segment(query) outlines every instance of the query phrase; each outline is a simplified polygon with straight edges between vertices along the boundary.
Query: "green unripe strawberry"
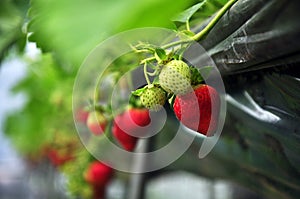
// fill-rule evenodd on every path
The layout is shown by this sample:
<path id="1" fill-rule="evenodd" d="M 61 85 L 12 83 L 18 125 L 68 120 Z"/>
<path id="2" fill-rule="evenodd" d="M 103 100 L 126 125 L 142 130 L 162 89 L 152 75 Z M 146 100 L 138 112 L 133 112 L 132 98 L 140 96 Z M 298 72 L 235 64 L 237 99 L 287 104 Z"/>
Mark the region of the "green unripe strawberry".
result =
<path id="1" fill-rule="evenodd" d="M 142 105 L 147 108 L 151 110 L 157 111 L 165 104 L 166 100 L 166 94 L 164 90 L 160 87 L 156 85 L 151 84 L 151 85 L 146 86 L 144 91 L 143 92 L 140 97 Z"/>
<path id="2" fill-rule="evenodd" d="M 181 95 L 186 93 L 192 90 L 191 85 L 191 75 L 189 67 L 185 62 L 178 60 L 172 60 L 162 67 L 161 71 L 159 75 L 159 82 L 162 88 L 168 92 L 177 95 Z"/>

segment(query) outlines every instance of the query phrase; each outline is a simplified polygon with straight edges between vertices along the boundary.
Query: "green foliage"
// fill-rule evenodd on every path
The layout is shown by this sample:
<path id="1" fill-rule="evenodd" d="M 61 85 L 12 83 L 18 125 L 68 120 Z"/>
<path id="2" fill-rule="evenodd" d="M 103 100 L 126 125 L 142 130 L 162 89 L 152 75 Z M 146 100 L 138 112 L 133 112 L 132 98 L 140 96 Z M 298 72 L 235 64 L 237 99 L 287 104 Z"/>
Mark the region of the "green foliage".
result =
<path id="1" fill-rule="evenodd" d="M 173 17 L 173 21 L 176 21 L 184 23 L 188 22 L 193 15 L 201 8 L 205 5 L 206 1 L 203 1 L 195 5 L 181 13 L 177 16 L 174 19 Z"/>
<path id="2" fill-rule="evenodd" d="M 84 149 L 79 149 L 78 152 L 77 156 L 76 163 L 71 162 L 62 167 L 62 171 L 68 178 L 67 187 L 71 195 L 78 197 L 87 198 L 92 198 L 93 192 L 92 187 L 88 184 L 86 182 L 84 178 L 84 174 L 86 171 L 89 165 L 94 159 L 89 152 Z"/>
<path id="3" fill-rule="evenodd" d="M 101 41 L 112 34 L 131 28 L 147 26 L 154 26 L 171 27 L 169 19 L 173 16 L 189 2 L 184 1 L 180 1 L 175 4 L 170 1 L 141 1 L 135 2 L 134 0 L 118 1 L 99 1 L 93 0 L 88 4 L 79 0 L 73 1 L 43 0 L 32 0 L 29 14 L 31 20 L 28 26 L 30 33 L 31 31 L 30 39 L 34 41 L 45 51 L 49 51 L 54 52 L 56 56 L 63 59 L 63 63 L 69 62 L 78 66 L 90 50 Z M 31 66 L 27 76 L 14 90 L 16 92 L 24 92 L 28 98 L 25 107 L 17 113 L 11 115 L 7 120 L 6 131 L 10 137 L 12 137 L 18 149 L 24 153 L 31 153 L 39 150 L 42 145 L 52 139 L 53 135 L 59 132 L 66 133 L 74 133 L 71 106 L 71 98 L 73 82 L 76 70 L 76 67 L 68 68 L 61 64 L 56 63 L 50 54 L 44 53 L 41 60 Z M 205 0 L 182 13 L 177 20 L 180 22 L 187 22 L 193 19 L 194 15 L 210 16 L 221 6 L 225 3 L 225 1 L 209 0 Z M 116 80 L 121 75 L 137 66 L 140 57 L 132 52 L 113 62 L 115 66 L 105 73 L 117 73 Z M 166 51 L 160 48 L 156 48 L 155 53 L 156 57 L 162 60 L 166 58 Z M 16 17 L 14 21 L 19 24 L 22 21 L 20 17 Z M 6 7 L 11 6 L 10 1 L 6 1 Z M 15 16 L 14 11 L 7 16 Z"/>
<path id="4" fill-rule="evenodd" d="M 26 34 L 22 32 L 22 26 L 24 22 L 25 11 L 27 10 L 28 5 L 28 1 L 26 0 L 20 2 L 17 1 L 15 2 L 11 0 L 4 0 L 0 1 L 0 62 L 4 57 L 7 52 L 11 47 L 16 46 L 19 51 L 22 51 L 24 48 L 26 40 Z"/>
<path id="5" fill-rule="evenodd" d="M 12 114 L 7 118 L 5 131 L 20 152 L 26 154 L 37 153 L 45 143 L 50 141 L 55 134 L 76 134 L 73 125 L 71 100 L 72 95 L 73 77 L 69 73 L 65 71 L 54 62 L 50 54 L 44 54 L 41 59 L 30 66 L 26 76 L 12 91 L 24 93 L 27 97 L 27 101 L 23 109 Z"/>
<path id="6" fill-rule="evenodd" d="M 204 82 L 206 78 L 207 79 L 209 77 L 210 73 L 213 68 L 212 66 L 204 66 L 206 67 L 198 68 L 200 69 L 194 67 L 190 67 L 191 73 L 191 81 L 192 85 L 197 85 Z"/>
<path id="7" fill-rule="evenodd" d="M 30 41 L 34 41 L 45 51 L 55 51 L 66 61 L 79 66 L 88 53 L 98 44 L 105 39 L 114 34 L 128 29 L 151 26 L 166 27 L 172 28 L 174 26 L 169 19 L 186 6 L 188 5 L 189 1 L 185 0 L 176 1 L 176 3 L 172 0 L 144 0 L 146 1 L 130 0 L 104 1 L 92 0 L 88 2 L 80 0 L 67 0 L 63 1 L 57 0 L 32 0 L 30 14 L 31 20 L 29 26 L 29 32 L 33 33 L 30 37 Z"/>
<path id="8" fill-rule="evenodd" d="M 173 20 L 179 29 L 185 29 L 186 27 L 185 28 L 186 23 L 188 23 L 192 26 L 196 26 L 200 25 L 206 20 L 217 12 L 223 6 L 227 3 L 227 0 L 201 0 L 200 2 L 187 9 L 175 17 L 174 16 Z"/>
<path id="9" fill-rule="evenodd" d="M 168 57 L 164 49 L 160 48 L 156 48 L 155 51 L 155 56 L 157 60 L 166 60 Z"/>

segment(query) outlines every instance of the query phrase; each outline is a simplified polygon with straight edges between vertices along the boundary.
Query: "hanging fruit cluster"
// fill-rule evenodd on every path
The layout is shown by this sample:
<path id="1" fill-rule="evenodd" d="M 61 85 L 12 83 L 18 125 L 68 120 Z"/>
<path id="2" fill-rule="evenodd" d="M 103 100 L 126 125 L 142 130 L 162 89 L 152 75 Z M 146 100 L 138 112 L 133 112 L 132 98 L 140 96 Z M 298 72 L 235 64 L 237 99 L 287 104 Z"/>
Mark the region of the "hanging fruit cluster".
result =
<path id="1" fill-rule="evenodd" d="M 199 68 L 190 64 L 183 57 L 185 50 L 189 48 L 192 43 L 199 41 L 209 32 L 227 10 L 233 5 L 236 0 L 230 0 L 216 15 L 201 32 L 194 34 L 190 29 L 189 20 L 192 16 L 201 6 L 188 9 L 185 14 L 186 30 L 179 31 L 179 40 L 167 44 L 163 46 L 157 46 L 150 43 L 139 42 L 137 45 L 131 45 L 132 49 L 132 54 L 128 53 L 143 66 L 144 77 L 146 81 L 146 85 L 138 89 L 133 89 L 129 100 L 113 111 L 111 105 L 106 103 L 100 102 L 100 93 L 106 93 L 97 88 L 95 98 L 89 107 L 90 112 L 80 117 L 94 136 L 105 136 L 125 150 L 131 152 L 135 150 L 139 137 L 146 137 L 148 132 L 140 129 L 149 126 L 151 122 L 150 111 L 160 111 L 168 103 L 179 121 L 188 128 L 196 132 L 205 136 L 213 136 L 218 129 L 219 115 L 221 103 L 220 96 L 216 89 L 206 83 L 202 74 L 209 74 L 212 69 L 210 66 Z M 78 162 L 85 162 L 79 171 L 84 171 L 84 182 L 90 185 L 86 192 L 89 196 L 93 195 L 94 198 L 104 198 L 107 185 L 113 176 L 114 170 L 110 167 L 108 163 L 96 161 L 90 154 L 82 157 L 91 156 L 88 160 Z M 114 71 L 109 71 L 105 74 L 117 74 L 114 80 L 115 84 L 126 73 L 137 66 L 130 67 L 125 63 L 122 63 L 122 58 L 115 60 L 117 66 Z M 75 175 L 71 175 L 69 186 L 70 190 L 74 190 L 75 195 L 84 195 L 84 188 L 78 189 L 78 180 Z M 69 172 L 75 171 L 74 164 L 67 164 L 72 166 L 65 170 Z M 129 78 L 130 83 L 133 79 Z"/>
<path id="2" fill-rule="evenodd" d="M 143 106 L 153 111 L 158 111 L 164 106 L 166 102 L 169 102 L 178 120 L 187 127 L 201 134 L 208 136 L 212 136 L 216 132 L 220 106 L 220 97 L 216 89 L 206 84 L 200 70 L 193 66 L 189 66 L 185 61 L 181 60 L 182 55 L 177 55 L 171 52 L 167 55 L 166 50 L 159 48 L 151 48 L 147 45 L 147 50 L 154 53 L 156 60 L 154 64 L 146 59 L 141 62 L 144 63 L 144 75 L 147 82 L 146 86 L 133 92 L 133 94 L 139 97 Z M 145 52 L 145 48 L 143 45 L 141 49 L 134 48 L 136 52 Z M 207 73 L 213 68 L 211 67 L 204 67 L 203 69 Z M 149 73 L 147 67 L 148 65 L 152 66 L 153 72 Z M 154 76 L 152 83 L 150 81 L 149 75 Z"/>
<path id="3" fill-rule="evenodd" d="M 151 48 L 147 47 L 150 53 L 154 52 L 155 59 L 148 61 L 142 60 L 144 74 L 147 84 L 138 89 L 132 91 L 129 102 L 125 103 L 121 103 L 117 110 L 113 111 L 111 105 L 100 100 L 101 97 L 95 97 L 100 101 L 93 101 L 89 106 L 82 110 L 78 110 L 77 121 L 83 123 L 87 128 L 92 138 L 95 136 L 99 138 L 106 136 L 113 142 L 121 148 L 130 152 L 135 151 L 139 137 L 148 137 L 147 132 L 141 129 L 151 124 L 150 112 L 155 111 L 160 111 L 168 102 L 180 122 L 187 127 L 197 132 L 206 136 L 213 136 L 217 128 L 220 104 L 220 97 L 216 89 L 206 84 L 201 74 L 201 69 L 189 65 L 173 52 L 168 52 L 160 48 Z M 82 169 L 85 184 L 88 184 L 94 198 L 101 198 L 99 195 L 105 196 L 105 189 L 112 178 L 115 171 L 105 162 L 100 162 L 91 157 L 85 164 L 85 169 Z M 135 54 L 141 51 L 145 52 L 145 48 L 141 48 L 141 43 L 138 48 L 134 48 Z M 204 67 L 205 72 L 208 73 L 213 67 Z M 101 95 L 103 93 L 100 88 L 96 95 Z M 149 73 L 149 66 L 153 71 Z M 71 170 L 69 165 L 67 171 Z M 157 55 L 158 50 L 161 55 Z"/>

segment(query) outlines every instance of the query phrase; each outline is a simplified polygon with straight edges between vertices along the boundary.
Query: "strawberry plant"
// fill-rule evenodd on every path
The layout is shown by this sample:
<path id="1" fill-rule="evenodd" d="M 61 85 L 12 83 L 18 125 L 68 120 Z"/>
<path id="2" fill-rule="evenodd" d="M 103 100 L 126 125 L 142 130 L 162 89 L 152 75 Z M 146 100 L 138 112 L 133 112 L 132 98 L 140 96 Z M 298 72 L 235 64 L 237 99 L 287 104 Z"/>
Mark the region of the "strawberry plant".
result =
<path id="1" fill-rule="evenodd" d="M 131 51 L 115 59 L 108 66 L 99 77 L 93 94 L 88 94 L 90 97 L 90 110 L 102 110 L 94 115 L 98 115 L 98 121 L 88 118 L 87 126 L 93 133 L 100 134 L 100 139 L 107 137 L 116 145 L 128 152 L 135 152 L 139 139 L 148 136 L 145 127 L 151 124 L 150 112 L 158 112 L 168 103 L 173 110 L 176 117 L 182 124 L 188 128 L 205 136 L 213 136 L 218 128 L 220 105 L 220 96 L 217 89 L 207 84 L 206 80 L 209 76 L 213 66 L 208 66 L 200 68 L 192 65 L 189 61 L 185 59 L 184 54 L 189 47 L 195 42 L 202 40 L 214 26 L 220 18 L 236 0 L 231 0 L 221 9 L 204 29 L 198 33 L 193 33 L 190 28 L 189 20 L 197 11 L 197 9 L 190 10 L 184 24 L 187 28 L 178 30 L 179 38 L 162 45 L 154 44 L 150 42 L 140 41 L 136 43 L 129 43 Z M 137 66 L 141 66 L 145 84 L 136 89 L 134 85 L 135 73 Z M 92 184 L 94 176 L 91 168 L 90 174 L 85 174 L 86 181 Z M 109 85 L 115 85 L 115 91 L 109 90 L 104 86 L 109 76 Z M 95 124 L 99 126 L 99 131 L 94 131 L 91 124 Z M 130 90 L 129 99 L 126 98 L 126 90 Z M 101 195 L 103 188 L 97 188 Z M 203 8 L 199 5 L 198 9 Z M 90 141 L 87 145 L 94 142 Z"/>
<path id="2" fill-rule="evenodd" d="M 202 72 L 201 70 L 189 64 L 183 60 L 183 54 L 189 47 L 193 41 L 199 41 L 203 39 L 213 27 L 224 13 L 228 9 L 236 2 L 233 0 L 227 2 L 223 7 L 203 30 L 196 34 L 191 31 L 189 21 L 192 16 L 204 5 L 204 2 L 200 3 L 185 11 L 181 18 L 175 20 L 185 22 L 186 28 L 178 33 L 182 35 L 179 40 L 160 46 L 141 42 L 136 45 L 132 45 L 133 52 L 149 56 L 139 62 L 144 65 L 144 74 L 147 84 L 144 88 L 134 91 L 133 95 L 139 96 L 143 106 L 151 110 L 159 111 L 159 107 L 163 106 L 166 101 L 164 95 L 168 98 L 171 105 L 174 109 L 175 114 L 180 121 L 186 126 L 204 135 L 212 136 L 217 128 L 218 118 L 218 114 L 220 106 L 220 98 L 218 93 L 215 88 L 206 85 L 205 80 L 202 75 L 210 71 L 211 67 L 202 68 Z M 190 115 L 185 121 L 182 121 L 182 115 Z M 153 77 L 154 81 L 151 83 L 149 76 Z M 153 72 L 148 72 L 150 66 Z M 194 117 L 200 113 L 201 117 Z M 193 95 L 197 96 L 195 98 L 191 97 Z"/>
<path id="3" fill-rule="evenodd" d="M 68 178 L 68 190 L 74 195 L 86 198 L 103 198 L 109 182 L 113 177 L 114 170 L 106 164 L 95 159 L 80 146 L 73 124 L 73 117 L 71 119 L 72 87 L 78 66 L 93 46 L 101 41 L 110 34 L 130 28 L 148 25 L 160 25 L 164 27 L 171 27 L 170 16 L 187 5 L 187 1 L 180 1 L 175 4 L 171 0 L 163 1 L 157 0 L 148 5 L 141 2 L 137 3 L 139 10 L 128 16 L 128 11 L 131 1 L 125 1 L 124 5 L 127 9 L 117 11 L 127 24 L 122 26 L 115 18 L 115 13 L 111 14 L 107 21 L 99 19 L 97 7 L 114 8 L 115 3 L 109 2 L 105 4 L 94 1 L 88 4 L 66 2 L 62 4 L 57 0 L 47 3 L 36 0 L 32 0 L 31 10 L 28 16 L 32 18 L 28 26 L 29 40 L 34 42 L 44 51 L 39 60 L 33 61 L 27 76 L 13 89 L 17 92 L 24 92 L 29 95 L 25 105 L 19 113 L 11 115 L 6 122 L 6 129 L 13 142 L 20 152 L 29 157 L 38 155 L 42 160 L 46 159 Z M 132 51 L 110 62 L 110 67 L 97 77 L 97 86 L 93 94 L 89 84 L 83 84 L 85 94 L 81 95 L 84 102 L 74 111 L 74 118 L 81 131 L 86 132 L 87 138 L 98 141 L 107 138 L 122 149 L 130 152 L 134 151 L 140 138 L 145 139 L 148 135 L 146 127 L 151 124 L 151 113 L 161 111 L 162 107 L 169 103 L 179 121 L 185 126 L 206 136 L 212 136 L 217 127 L 220 102 L 218 92 L 205 82 L 206 72 L 210 70 L 210 65 L 204 71 L 194 66 L 184 58 L 184 53 L 193 43 L 204 39 L 220 18 L 236 0 L 220 1 L 215 7 L 206 0 L 194 5 L 173 19 L 177 27 L 178 38 L 163 44 L 156 44 L 146 41 L 139 41 L 129 44 Z M 212 15 L 223 5 L 206 27 L 199 32 L 193 32 L 195 21 L 203 20 Z M 145 83 L 142 87 L 136 88 L 133 84 L 135 78 L 132 74 L 141 66 Z M 90 17 L 78 18 L 72 13 L 79 8 L 83 8 Z M 114 84 L 119 84 L 117 91 L 121 94 L 113 97 L 111 89 Z M 127 89 L 131 91 L 129 100 L 123 98 L 122 93 Z M 60 19 L 68 23 L 53 23 L 53 19 Z M 143 20 L 137 20 L 141 14 L 149 16 Z M 95 27 L 90 23 L 91 19 L 97 19 Z M 158 7 L 156 13 L 153 17 L 153 6 Z M 112 100 L 117 101 L 117 107 L 110 104 Z M 129 78 L 121 78 L 128 73 Z M 73 23 L 68 22 L 70 15 Z M 97 12 L 88 12 L 94 8 Z M 206 17 L 202 17 L 201 13 L 205 13 Z M 119 47 L 113 45 L 111 49 Z M 100 84 L 106 82 L 105 86 Z M 204 8 L 209 7 L 210 11 Z"/>

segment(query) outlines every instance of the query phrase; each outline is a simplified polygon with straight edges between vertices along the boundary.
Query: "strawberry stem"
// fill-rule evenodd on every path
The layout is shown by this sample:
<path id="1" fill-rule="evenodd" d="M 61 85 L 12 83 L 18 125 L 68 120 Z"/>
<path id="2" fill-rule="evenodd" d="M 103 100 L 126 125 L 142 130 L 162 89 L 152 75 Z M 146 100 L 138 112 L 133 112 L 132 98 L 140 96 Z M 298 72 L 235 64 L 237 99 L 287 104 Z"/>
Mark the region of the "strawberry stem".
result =
<path id="1" fill-rule="evenodd" d="M 147 62 L 145 62 L 144 65 L 144 74 L 147 84 L 150 85 L 151 84 L 150 80 L 148 76 L 147 67 Z"/>
<path id="2" fill-rule="evenodd" d="M 167 49 L 172 47 L 175 46 L 182 44 L 187 44 L 193 42 L 191 41 L 195 41 L 191 38 L 184 40 L 180 40 L 167 44 L 161 47 L 164 49 Z"/>
<path id="3" fill-rule="evenodd" d="M 154 56 L 147 58 L 141 61 L 141 64 L 145 64 L 146 62 L 150 62 L 156 60 L 156 57 Z"/>
<path id="4" fill-rule="evenodd" d="M 234 3 L 238 1 L 239 0 L 229 0 L 219 11 L 215 16 L 203 30 L 191 37 L 187 39 L 181 40 L 176 41 L 165 45 L 161 48 L 166 49 L 182 44 L 186 44 L 190 43 L 194 41 L 200 41 L 205 36 L 209 33 L 209 32 L 215 25 L 226 12 Z M 187 22 L 187 30 L 189 30 L 189 27 Z"/>
<path id="5" fill-rule="evenodd" d="M 216 15 L 203 30 L 198 33 L 192 37 L 192 40 L 197 41 L 201 40 L 214 26 L 225 13 L 237 0 L 229 0 L 219 11 Z"/>
<path id="6" fill-rule="evenodd" d="M 189 32 L 190 30 L 190 26 L 189 19 L 186 23 L 186 28 Z"/>

